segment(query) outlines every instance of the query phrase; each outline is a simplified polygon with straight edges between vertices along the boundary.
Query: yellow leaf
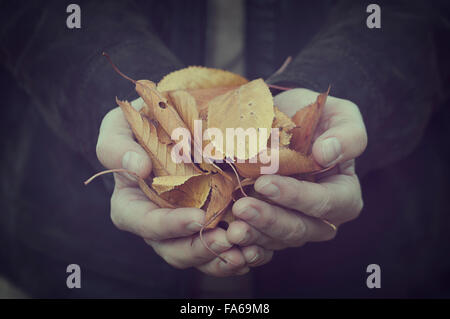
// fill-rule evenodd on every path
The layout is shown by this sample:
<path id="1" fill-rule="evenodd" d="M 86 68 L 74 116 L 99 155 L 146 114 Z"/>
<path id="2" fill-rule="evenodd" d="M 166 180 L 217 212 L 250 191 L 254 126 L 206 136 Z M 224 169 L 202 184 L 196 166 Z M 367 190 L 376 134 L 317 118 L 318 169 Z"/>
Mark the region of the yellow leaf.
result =
<path id="1" fill-rule="evenodd" d="M 217 128 L 221 130 L 224 137 L 222 145 L 219 143 L 211 141 L 218 151 L 232 158 L 247 159 L 256 155 L 260 151 L 264 150 L 267 146 L 267 141 L 269 137 L 274 115 L 273 102 L 272 96 L 268 87 L 262 79 L 258 79 L 245 84 L 238 88 L 215 98 L 209 102 L 207 124 L 209 128 Z M 234 147 L 232 151 L 226 149 L 227 142 L 226 133 L 226 128 L 240 128 L 245 131 L 248 129 L 255 129 L 256 143 L 251 142 L 255 147 L 251 148 L 248 139 L 238 138 L 238 134 L 234 135 Z M 259 129 L 266 129 L 266 139 L 262 141 L 264 145 L 260 145 L 260 134 Z M 239 147 L 244 142 L 244 146 L 245 154 L 239 154 Z"/>
<path id="2" fill-rule="evenodd" d="M 277 108 L 279 107 L 274 106 L 274 118 L 272 127 L 276 127 L 282 129 L 286 131 L 290 131 L 291 130 L 296 126 L 294 122 L 284 113 Z"/>
<path id="3" fill-rule="evenodd" d="M 201 117 L 206 119 L 208 108 L 208 103 L 217 96 L 222 95 L 234 89 L 238 88 L 238 86 L 226 86 L 222 87 L 218 87 L 202 89 L 187 89 L 186 91 L 192 95 L 196 101 L 198 109 L 201 115 Z"/>
<path id="4" fill-rule="evenodd" d="M 238 86 L 247 83 L 248 81 L 240 75 L 218 69 L 195 66 L 192 66 L 175 71 L 167 75 L 159 82 L 157 87 L 160 92 L 165 91 L 177 90 L 209 88 L 231 86 Z"/>
<path id="5" fill-rule="evenodd" d="M 274 128 L 278 128 L 280 129 L 279 134 L 279 145 L 282 146 L 289 146 L 292 135 L 293 134 L 289 132 L 295 127 L 295 123 L 285 114 L 281 111 L 275 106 L 274 109 L 274 118 L 272 126 Z M 269 141 L 269 147 L 270 145 L 270 139 Z"/>

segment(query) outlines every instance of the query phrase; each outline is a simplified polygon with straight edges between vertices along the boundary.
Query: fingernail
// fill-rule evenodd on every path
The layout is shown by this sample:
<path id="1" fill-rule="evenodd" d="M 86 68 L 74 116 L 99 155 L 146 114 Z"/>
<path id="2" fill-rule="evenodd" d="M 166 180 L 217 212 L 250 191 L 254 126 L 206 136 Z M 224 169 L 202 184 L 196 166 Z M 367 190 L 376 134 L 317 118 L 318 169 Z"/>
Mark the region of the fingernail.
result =
<path id="1" fill-rule="evenodd" d="M 203 225 L 197 222 L 192 222 L 190 223 L 186 226 L 186 228 L 187 230 L 193 232 L 197 232 L 201 230 L 199 229 L 201 229 Z"/>
<path id="2" fill-rule="evenodd" d="M 143 162 L 143 159 L 141 155 L 137 153 L 132 151 L 127 151 L 124 155 L 122 159 L 122 167 L 135 173 L 139 172 Z"/>
<path id="3" fill-rule="evenodd" d="M 248 242 L 250 238 L 250 236 L 251 236 L 249 232 L 247 231 L 244 236 L 239 242 L 239 244 L 244 244 Z"/>
<path id="4" fill-rule="evenodd" d="M 246 263 L 250 264 L 254 262 L 259 258 L 259 254 L 256 252 L 248 251 L 243 254 L 248 262 Z"/>
<path id="5" fill-rule="evenodd" d="M 340 142 L 339 141 L 336 137 L 332 137 L 324 140 L 321 144 L 322 157 L 324 162 L 325 166 L 329 166 L 335 162 L 339 157 L 340 156 L 342 151 Z"/>
<path id="6" fill-rule="evenodd" d="M 248 206 L 245 207 L 241 208 L 240 208 L 235 212 L 237 216 L 243 219 L 250 220 L 258 217 L 259 213 L 257 210 L 252 207 Z"/>
<path id="7" fill-rule="evenodd" d="M 269 181 L 264 179 L 260 179 L 256 181 L 255 186 L 254 186 L 256 191 L 268 197 L 272 197 L 275 198 L 279 196 L 280 195 L 280 191 L 278 187 Z"/>

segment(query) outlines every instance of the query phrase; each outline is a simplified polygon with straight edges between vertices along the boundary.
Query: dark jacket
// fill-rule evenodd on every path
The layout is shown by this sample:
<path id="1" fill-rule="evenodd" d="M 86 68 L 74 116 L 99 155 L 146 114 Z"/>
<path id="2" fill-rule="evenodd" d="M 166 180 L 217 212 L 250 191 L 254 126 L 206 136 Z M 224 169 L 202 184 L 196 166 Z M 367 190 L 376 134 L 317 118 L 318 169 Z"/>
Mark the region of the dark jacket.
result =
<path id="1" fill-rule="evenodd" d="M 0 49 L 2 96 L 2 196 L 1 239 L 5 244 L 1 252 L 1 270 L 32 295 L 48 297 L 109 297 L 185 297 L 194 295 L 192 270 L 176 270 L 165 264 L 140 238 L 115 230 L 109 218 L 109 199 L 112 188 L 111 179 L 84 187 L 81 182 L 101 168 L 94 153 L 100 120 L 114 105 L 114 97 L 133 99 L 136 95 L 131 84 L 116 75 L 100 52 L 107 51 L 123 71 L 134 78 L 158 81 L 164 75 L 183 66 L 204 63 L 207 2 L 191 1 L 78 1 L 82 11 L 82 29 L 65 28 L 67 1 L 25 2 L 2 1 L 0 11 Z M 444 120 L 450 114 L 443 106 L 448 104 L 449 69 L 447 60 L 449 15 L 444 2 L 378 1 L 382 11 L 382 29 L 366 28 L 366 3 L 351 1 L 295 1 L 247 0 L 246 5 L 246 70 L 248 78 L 269 77 L 289 55 L 295 58 L 283 74 L 269 78 L 268 82 L 324 91 L 331 84 L 331 95 L 351 100 L 360 107 L 368 132 L 369 142 L 367 150 L 357 161 L 357 170 L 362 179 L 365 208 L 357 221 L 344 226 L 335 241 L 279 252 L 269 265 L 255 270 L 254 281 L 255 295 L 267 297 L 319 297 L 369 296 L 376 293 L 365 288 L 365 267 L 371 263 L 381 264 L 386 274 L 386 288 L 376 296 L 443 296 L 450 291 L 439 283 L 449 276 L 448 238 L 447 173 L 448 145 L 442 137 L 448 130 Z M 70 290 L 65 287 L 65 266 L 77 262 L 84 270 L 84 290 Z"/>

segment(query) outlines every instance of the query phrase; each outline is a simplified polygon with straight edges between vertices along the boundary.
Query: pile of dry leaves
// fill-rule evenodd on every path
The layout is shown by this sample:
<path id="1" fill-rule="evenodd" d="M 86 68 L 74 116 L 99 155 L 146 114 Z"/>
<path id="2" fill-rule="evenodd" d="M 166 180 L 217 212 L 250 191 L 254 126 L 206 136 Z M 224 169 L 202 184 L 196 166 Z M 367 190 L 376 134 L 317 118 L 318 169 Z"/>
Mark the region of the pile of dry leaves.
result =
<path id="1" fill-rule="evenodd" d="M 229 222 L 234 218 L 231 213 L 231 203 L 241 197 L 249 195 L 259 197 L 254 191 L 252 185 L 260 174 L 262 163 L 238 162 L 237 153 L 227 153 L 221 149 L 221 145 L 226 145 L 226 141 L 215 144 L 213 139 L 206 144 L 202 139 L 201 145 L 195 145 L 203 149 L 209 144 L 216 148 L 215 155 L 220 154 L 223 164 L 204 161 L 198 164 L 193 161 L 176 163 L 171 159 L 171 152 L 177 141 L 171 140 L 171 133 L 178 128 L 186 128 L 194 137 L 194 120 L 202 121 L 202 133 L 208 128 L 217 128 L 223 131 L 227 128 L 262 128 L 266 129 L 279 128 L 279 169 L 277 174 L 292 176 L 301 179 L 314 179 L 313 175 L 323 169 L 311 157 L 311 142 L 329 92 L 319 94 L 315 102 L 301 109 L 291 118 L 274 106 L 273 97 L 267 84 L 261 79 L 250 81 L 236 74 L 222 70 L 200 67 L 190 67 L 173 72 L 165 76 L 157 85 L 149 80 L 133 80 L 124 75 L 113 65 L 117 72 L 135 84 L 137 92 L 146 104 L 140 111 L 135 110 L 129 102 L 116 99 L 126 118 L 138 142 L 150 156 L 153 166 L 152 174 L 146 179 L 138 178 L 139 186 L 151 201 L 162 207 L 168 208 L 183 207 L 197 207 L 206 211 L 206 219 L 205 228 L 213 228 L 222 220 Z M 248 160 L 258 155 L 246 147 L 244 160 Z M 259 150 L 263 149 L 270 154 L 270 140 L 267 135 L 264 147 L 259 146 Z M 191 144 L 199 142 L 192 139 Z"/>

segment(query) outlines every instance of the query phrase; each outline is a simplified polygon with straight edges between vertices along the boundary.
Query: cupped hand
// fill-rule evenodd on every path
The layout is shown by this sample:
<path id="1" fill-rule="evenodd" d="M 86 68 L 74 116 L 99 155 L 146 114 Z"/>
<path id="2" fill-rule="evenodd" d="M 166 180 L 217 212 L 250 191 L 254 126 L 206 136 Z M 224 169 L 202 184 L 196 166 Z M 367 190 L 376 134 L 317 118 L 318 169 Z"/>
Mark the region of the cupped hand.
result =
<path id="1" fill-rule="evenodd" d="M 275 205 L 250 197 L 241 198 L 233 205 L 233 213 L 238 219 L 230 224 L 226 234 L 229 242 L 243 246 L 260 246 L 269 251 L 301 246 L 307 242 L 325 241 L 334 238 L 338 226 L 357 217 L 362 210 L 363 204 L 359 179 L 355 172 L 355 159 L 365 150 L 367 143 L 366 129 L 358 107 L 350 101 L 329 96 L 316 132 L 312 149 L 313 158 L 324 167 L 335 167 L 317 178 L 317 182 L 301 181 L 291 177 L 275 175 L 265 175 L 258 178 L 254 185 L 255 191 L 271 200 Z M 315 101 L 318 93 L 304 89 L 293 89 L 275 96 L 275 105 L 291 117 L 302 107 Z"/>
<path id="2" fill-rule="evenodd" d="M 204 222 L 205 212 L 200 209 L 192 208 L 182 208 L 172 209 L 160 208 L 149 200 L 138 186 L 136 181 L 131 175 L 114 173 L 115 185 L 111 200 L 111 218 L 115 226 L 120 229 L 131 232 L 141 237 L 168 263 L 177 268 L 195 267 L 204 273 L 215 276 L 227 276 L 244 274 L 249 271 L 248 263 L 252 261 L 256 252 L 268 254 L 266 260 L 270 259 L 271 253 L 260 247 L 253 245 L 248 245 L 244 248 L 235 247 L 227 238 L 225 229 L 217 228 L 205 232 L 203 237 L 206 244 L 228 262 L 226 263 L 209 251 L 201 241 L 198 234 Z M 150 159 L 144 150 L 133 138 L 132 132 L 120 108 L 115 108 L 104 117 L 100 129 L 96 151 L 99 160 L 107 169 L 124 168 L 133 172 L 142 178 L 146 178 L 151 172 L 152 163 Z M 142 107 L 142 100 L 138 99 L 131 104 L 136 108 Z"/>

